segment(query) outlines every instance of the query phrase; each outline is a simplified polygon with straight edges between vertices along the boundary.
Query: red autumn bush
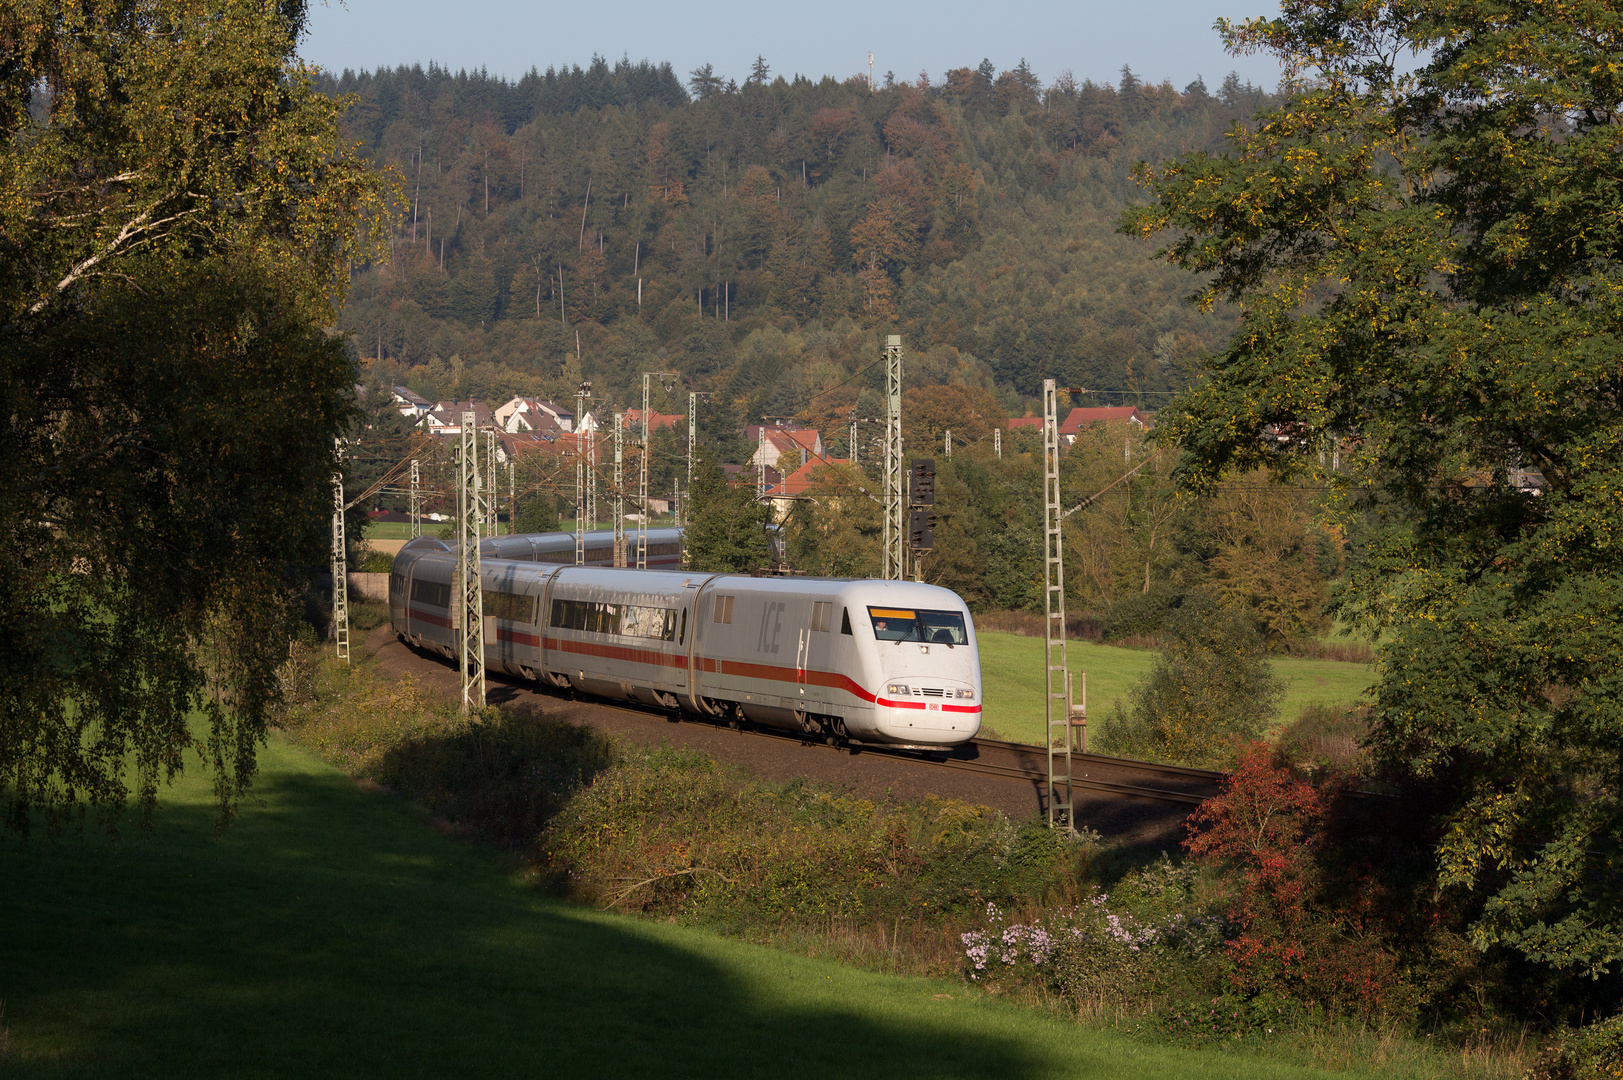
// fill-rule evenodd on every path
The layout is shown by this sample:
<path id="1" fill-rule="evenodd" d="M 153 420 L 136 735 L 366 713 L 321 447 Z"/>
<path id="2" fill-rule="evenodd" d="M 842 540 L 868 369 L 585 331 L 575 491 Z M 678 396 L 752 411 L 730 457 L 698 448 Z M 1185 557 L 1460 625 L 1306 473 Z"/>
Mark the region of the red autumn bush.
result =
<path id="1" fill-rule="evenodd" d="M 1368 874 L 1327 876 L 1323 871 L 1328 821 L 1337 795 L 1297 778 L 1275 761 L 1272 749 L 1260 741 L 1244 749 L 1220 796 L 1208 800 L 1189 818 L 1186 847 L 1197 862 L 1223 867 L 1236 887 L 1230 915 L 1239 932 L 1226 946 L 1233 989 L 1242 994 L 1274 993 L 1316 1004 L 1332 1014 L 1372 1014 L 1407 1010 L 1413 997 L 1403 984 L 1396 955 L 1381 942 L 1380 927 L 1372 923 L 1372 897 L 1380 888 Z M 1333 880 L 1340 895 L 1326 895 L 1327 880 Z"/>

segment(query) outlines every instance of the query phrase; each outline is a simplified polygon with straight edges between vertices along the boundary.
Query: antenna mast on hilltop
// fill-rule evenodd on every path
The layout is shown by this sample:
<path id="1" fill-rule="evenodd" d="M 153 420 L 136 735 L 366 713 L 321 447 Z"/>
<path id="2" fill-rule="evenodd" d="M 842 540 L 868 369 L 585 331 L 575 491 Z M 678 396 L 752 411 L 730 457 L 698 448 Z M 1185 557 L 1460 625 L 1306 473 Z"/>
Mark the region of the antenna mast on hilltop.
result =
<path id="1" fill-rule="evenodd" d="M 871 92 L 875 90 L 874 83 L 874 55 L 872 51 L 868 51 L 868 84 Z"/>

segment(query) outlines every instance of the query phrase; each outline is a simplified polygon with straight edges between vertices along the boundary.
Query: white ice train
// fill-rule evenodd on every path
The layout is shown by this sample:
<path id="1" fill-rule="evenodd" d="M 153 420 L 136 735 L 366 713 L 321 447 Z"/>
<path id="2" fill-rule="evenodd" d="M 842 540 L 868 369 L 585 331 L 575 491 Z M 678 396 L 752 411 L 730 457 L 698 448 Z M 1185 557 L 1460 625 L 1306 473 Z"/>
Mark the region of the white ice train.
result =
<path id="1" fill-rule="evenodd" d="M 973 738 L 980 727 L 982 690 L 974 626 L 963 600 L 947 589 L 914 582 L 719 575 L 676 570 L 576 566 L 570 537 L 569 566 L 494 557 L 504 539 L 516 554 L 523 536 L 488 541 L 481 554 L 486 667 L 554 686 L 718 719 L 795 730 L 831 741 L 942 751 Z M 395 559 L 389 581 L 391 622 L 402 640 L 456 658 L 455 557 L 443 542 L 422 537 L 406 545 Z"/>

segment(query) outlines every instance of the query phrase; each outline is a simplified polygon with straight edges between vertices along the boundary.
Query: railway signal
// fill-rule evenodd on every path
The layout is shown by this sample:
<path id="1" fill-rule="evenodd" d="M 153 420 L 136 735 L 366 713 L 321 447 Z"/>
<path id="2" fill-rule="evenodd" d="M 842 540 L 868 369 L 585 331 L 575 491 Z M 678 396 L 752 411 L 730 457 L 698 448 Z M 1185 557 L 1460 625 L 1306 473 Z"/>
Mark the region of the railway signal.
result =
<path id="1" fill-rule="evenodd" d="M 935 502 L 935 478 L 936 472 L 934 458 L 913 459 L 909 472 L 910 479 L 908 503 L 910 507 L 933 506 Z"/>
<path id="2" fill-rule="evenodd" d="M 909 510 L 908 542 L 910 547 L 915 553 L 916 561 L 922 552 L 933 549 L 934 514 L 927 508 L 914 507 Z"/>

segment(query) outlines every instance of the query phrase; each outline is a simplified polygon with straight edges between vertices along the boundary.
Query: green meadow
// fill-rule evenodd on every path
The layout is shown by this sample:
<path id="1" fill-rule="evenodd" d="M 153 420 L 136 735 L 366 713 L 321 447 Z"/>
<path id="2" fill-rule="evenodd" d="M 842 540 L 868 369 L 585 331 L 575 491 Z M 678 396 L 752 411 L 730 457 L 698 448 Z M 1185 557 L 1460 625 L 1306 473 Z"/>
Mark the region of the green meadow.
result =
<path id="1" fill-rule="evenodd" d="M 193 778 L 168 791 L 154 831 L 111 844 L 97 836 L 5 842 L 0 866 L 7 887 L 0 894 L 0 1074 L 13 1078 L 214 1077 L 787 1076 L 1040 1078 L 1303 1077 L 1325 1074 L 1264 1058 L 1152 1044 L 981 994 L 960 982 L 884 975 L 733 941 L 698 929 L 600 913 L 549 898 L 524 885 L 501 856 L 443 837 L 399 798 L 363 788 L 318 760 L 273 739 L 252 799 L 229 830 L 216 831 L 206 786 Z"/>
<path id="2" fill-rule="evenodd" d="M 1014 741 L 1042 743 L 1044 719 L 1044 640 L 999 631 L 978 634 L 984 697 L 984 722 L 1004 738 Z M 1129 689 L 1154 666 L 1157 654 L 1151 650 L 1123 648 L 1075 640 L 1068 642 L 1068 658 L 1080 700 L 1081 680 L 1077 672 L 1087 672 L 1087 701 L 1090 732 L 1097 732 L 1107 723 L 1115 700 L 1126 702 Z M 1287 685 L 1276 720 L 1281 724 L 1294 720 L 1303 706 L 1312 703 L 1334 705 L 1355 703 L 1375 678 L 1370 664 L 1281 657 L 1272 660 L 1274 669 Z"/>

